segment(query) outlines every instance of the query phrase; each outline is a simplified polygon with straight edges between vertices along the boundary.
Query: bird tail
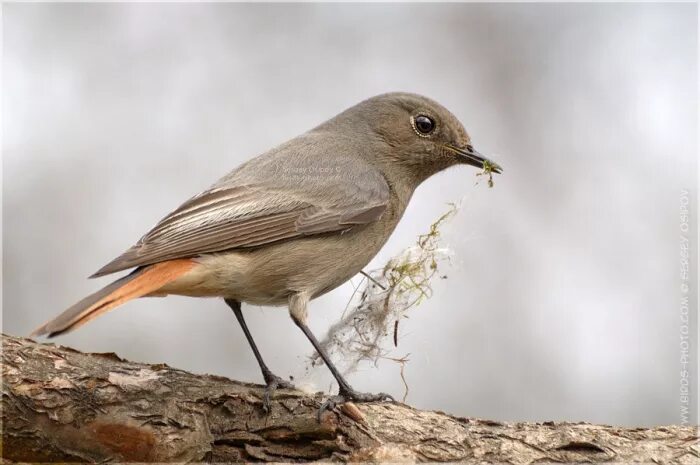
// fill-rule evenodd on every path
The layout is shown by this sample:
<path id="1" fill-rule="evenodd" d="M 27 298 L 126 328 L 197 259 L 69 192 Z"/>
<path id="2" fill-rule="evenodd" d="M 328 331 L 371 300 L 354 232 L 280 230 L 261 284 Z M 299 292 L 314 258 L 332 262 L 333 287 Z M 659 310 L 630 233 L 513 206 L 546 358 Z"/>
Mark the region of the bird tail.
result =
<path id="1" fill-rule="evenodd" d="M 195 262 L 189 259 L 177 259 L 138 268 L 128 275 L 112 283 L 83 299 L 53 319 L 36 329 L 29 337 L 34 337 L 46 334 L 51 337 L 73 330 L 93 319 L 131 300 L 154 292 L 187 272 L 194 266 Z"/>

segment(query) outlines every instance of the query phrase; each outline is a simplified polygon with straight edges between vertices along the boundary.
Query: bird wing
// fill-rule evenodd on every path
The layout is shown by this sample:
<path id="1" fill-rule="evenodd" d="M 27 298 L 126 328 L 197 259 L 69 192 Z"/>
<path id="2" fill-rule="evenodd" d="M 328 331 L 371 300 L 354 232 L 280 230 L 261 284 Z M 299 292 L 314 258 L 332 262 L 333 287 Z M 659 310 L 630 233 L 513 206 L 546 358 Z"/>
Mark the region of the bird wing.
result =
<path id="1" fill-rule="evenodd" d="M 321 165 L 309 163 L 308 157 L 289 157 L 277 152 L 253 160 L 225 177 L 205 191 L 192 198 L 164 218 L 133 246 L 95 273 L 92 277 L 101 276 L 129 268 L 175 259 L 228 250 L 258 246 L 301 236 L 343 231 L 378 220 L 388 205 L 390 192 L 387 182 L 378 170 L 354 158 L 327 157 L 322 160 Z"/>

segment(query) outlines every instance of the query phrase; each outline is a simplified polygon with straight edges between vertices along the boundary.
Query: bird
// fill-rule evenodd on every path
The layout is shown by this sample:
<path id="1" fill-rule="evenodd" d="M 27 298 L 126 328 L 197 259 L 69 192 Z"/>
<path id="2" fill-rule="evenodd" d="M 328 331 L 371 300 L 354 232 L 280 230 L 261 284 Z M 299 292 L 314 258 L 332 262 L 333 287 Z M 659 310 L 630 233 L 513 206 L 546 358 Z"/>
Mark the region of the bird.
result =
<path id="1" fill-rule="evenodd" d="M 265 362 L 244 319 L 241 303 L 265 306 L 287 306 L 292 321 L 303 332 L 337 381 L 338 393 L 326 400 L 325 408 L 347 401 L 363 402 L 393 400 L 387 393 L 370 394 L 355 390 L 341 374 L 307 325 L 309 301 L 334 289 L 362 271 L 383 246 L 399 223 L 416 188 L 431 176 L 452 166 L 467 165 L 501 174 L 503 168 L 477 151 L 462 123 L 442 105 L 425 96 L 400 91 L 373 96 L 349 108 L 312 129 L 240 165 L 232 171 L 164 217 L 134 245 L 91 275 L 91 279 L 131 269 L 129 273 L 85 298 L 36 329 L 31 335 L 53 337 L 75 329 L 134 298 L 173 295 L 222 298 L 234 313 L 261 370 L 266 385 L 264 408 L 269 411 L 270 397 L 277 388 L 293 388 L 292 384 L 273 373 Z"/>

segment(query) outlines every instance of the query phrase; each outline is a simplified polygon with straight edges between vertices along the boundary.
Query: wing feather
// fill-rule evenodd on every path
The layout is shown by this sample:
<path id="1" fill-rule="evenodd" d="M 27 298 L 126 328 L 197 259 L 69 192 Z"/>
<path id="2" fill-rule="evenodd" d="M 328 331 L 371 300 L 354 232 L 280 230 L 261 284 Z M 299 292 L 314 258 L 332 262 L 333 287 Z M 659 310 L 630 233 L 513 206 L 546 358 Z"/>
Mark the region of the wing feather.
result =
<path id="1" fill-rule="evenodd" d="M 300 180 L 264 172 L 275 167 L 268 162 L 244 166 L 221 180 L 208 190 L 192 198 L 164 218 L 132 247 L 91 276 L 96 277 L 134 267 L 180 258 L 186 258 L 233 249 L 255 247 L 300 236 L 342 231 L 380 219 L 388 204 L 390 191 L 385 179 L 376 170 L 365 166 L 348 168 L 346 160 L 332 159 L 336 175 L 319 176 Z M 354 177 L 339 175 L 348 172 L 356 173 Z"/>

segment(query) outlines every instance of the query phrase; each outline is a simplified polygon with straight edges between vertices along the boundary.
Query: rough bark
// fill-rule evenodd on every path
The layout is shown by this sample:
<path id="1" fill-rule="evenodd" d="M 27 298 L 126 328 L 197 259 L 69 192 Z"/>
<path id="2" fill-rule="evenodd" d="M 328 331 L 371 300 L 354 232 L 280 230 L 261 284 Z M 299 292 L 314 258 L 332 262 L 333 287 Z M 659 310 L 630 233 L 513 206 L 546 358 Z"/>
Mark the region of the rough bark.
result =
<path id="1" fill-rule="evenodd" d="M 496 462 L 526 464 L 538 461 L 700 463 L 696 428 L 676 426 L 649 428 L 625 428 L 579 423 L 506 423 L 451 416 L 440 412 L 422 411 L 397 403 L 352 404 L 324 413 L 319 423 L 317 414 L 322 396 L 282 389 L 274 397 L 269 416 L 262 411 L 262 387 L 209 375 L 195 375 L 163 365 L 147 365 L 125 361 L 113 354 L 84 354 L 69 348 L 39 343 L 26 339 L 3 335 L 2 455 L 6 461 L 41 462 L 119 461 L 123 462 L 242 461 L 433 461 Z"/>

